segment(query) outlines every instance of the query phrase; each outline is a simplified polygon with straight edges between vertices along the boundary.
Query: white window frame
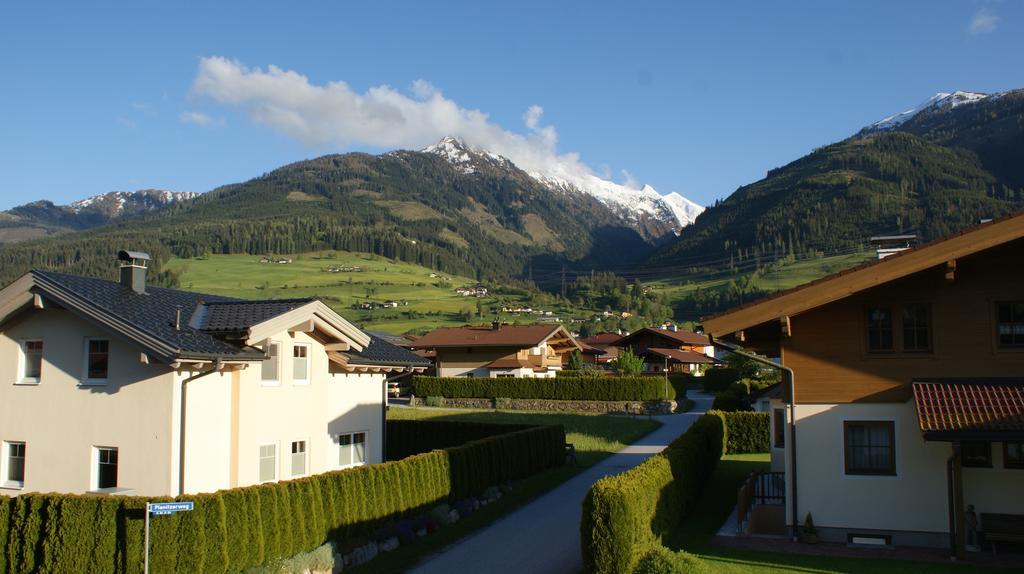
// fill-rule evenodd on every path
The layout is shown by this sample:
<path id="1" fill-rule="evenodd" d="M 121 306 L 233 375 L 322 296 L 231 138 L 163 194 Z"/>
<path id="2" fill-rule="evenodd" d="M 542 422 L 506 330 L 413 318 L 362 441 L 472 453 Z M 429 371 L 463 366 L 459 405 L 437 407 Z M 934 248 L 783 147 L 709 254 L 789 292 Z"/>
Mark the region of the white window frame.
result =
<path id="1" fill-rule="evenodd" d="M 94 445 L 91 449 L 91 470 L 90 491 L 95 492 L 108 492 L 117 490 L 120 485 L 120 463 L 121 457 L 118 447 L 101 445 Z M 101 450 L 114 450 L 117 454 L 117 473 L 118 477 L 116 483 L 113 487 L 108 487 L 100 488 L 99 483 L 99 470 L 100 462 L 99 458 Z"/>
<path id="2" fill-rule="evenodd" d="M 273 379 L 263 379 L 263 374 L 262 372 L 263 364 L 260 365 L 261 371 L 260 385 L 266 387 L 275 387 L 280 386 L 282 367 L 282 359 L 281 352 L 282 346 L 280 342 L 271 340 L 268 344 L 266 351 L 268 354 L 273 346 L 277 346 L 277 362 L 276 377 Z"/>
<path id="3" fill-rule="evenodd" d="M 304 343 L 295 343 L 292 347 L 293 351 L 291 359 L 292 363 L 292 385 L 305 386 L 309 385 L 312 378 L 311 373 L 312 365 L 311 356 L 311 345 Z M 304 348 L 306 353 L 305 359 L 306 365 L 306 377 L 303 379 L 294 379 L 295 360 L 296 362 L 295 351 L 298 348 Z"/>
<path id="4" fill-rule="evenodd" d="M 369 430 L 358 430 L 356 431 L 338 433 L 334 435 L 333 439 L 335 447 L 335 454 L 334 461 L 338 468 L 352 468 L 368 464 L 368 453 L 367 446 L 369 443 Z M 363 435 L 364 460 L 359 462 L 353 462 L 355 449 L 354 448 L 355 443 L 354 438 L 358 433 Z M 341 462 L 341 436 L 351 437 L 349 445 L 353 447 L 350 452 L 349 463 L 346 464 Z"/>
<path id="5" fill-rule="evenodd" d="M 42 371 L 42 355 L 40 359 L 40 372 L 38 377 L 32 378 L 24 376 L 28 361 L 27 343 L 36 342 L 43 343 L 43 339 L 35 338 L 33 339 L 25 339 L 19 341 L 19 356 L 16 385 L 37 385 L 40 383 Z M 43 349 L 45 354 L 45 343 Z"/>
<path id="6" fill-rule="evenodd" d="M 82 346 L 83 354 L 83 362 L 82 367 L 83 369 L 81 381 L 81 385 L 89 385 L 100 386 L 107 385 L 109 381 L 111 366 L 111 349 L 112 351 L 111 339 L 106 337 L 86 337 Z M 89 346 L 92 341 L 106 341 L 108 345 L 107 354 L 107 377 L 100 379 L 89 378 Z"/>
<path id="7" fill-rule="evenodd" d="M 24 479 L 26 474 L 27 460 L 27 456 L 23 456 L 23 472 L 22 481 L 12 481 L 8 480 L 8 472 L 11 458 L 10 449 L 12 445 L 26 445 L 25 441 L 2 441 L 2 459 L 0 459 L 0 478 L 2 478 L 2 482 L 0 482 L 0 487 L 8 489 L 15 489 L 20 490 L 24 488 Z"/>
<path id="8" fill-rule="evenodd" d="M 279 480 L 280 472 L 280 459 L 278 455 L 280 450 L 279 446 L 277 442 L 268 442 L 259 444 L 257 452 L 257 483 L 267 483 L 276 482 Z M 271 479 L 263 480 L 260 474 L 261 467 L 263 459 L 262 452 L 262 448 L 266 446 L 274 447 L 274 477 Z"/>
<path id="9" fill-rule="evenodd" d="M 309 474 L 309 441 L 306 439 L 301 439 L 290 442 L 289 465 L 290 476 L 293 478 L 305 476 Z M 297 453 L 291 452 L 293 450 L 296 443 L 302 443 L 303 448 L 302 455 L 302 473 L 295 473 L 294 463 L 295 464 L 294 458 Z"/>

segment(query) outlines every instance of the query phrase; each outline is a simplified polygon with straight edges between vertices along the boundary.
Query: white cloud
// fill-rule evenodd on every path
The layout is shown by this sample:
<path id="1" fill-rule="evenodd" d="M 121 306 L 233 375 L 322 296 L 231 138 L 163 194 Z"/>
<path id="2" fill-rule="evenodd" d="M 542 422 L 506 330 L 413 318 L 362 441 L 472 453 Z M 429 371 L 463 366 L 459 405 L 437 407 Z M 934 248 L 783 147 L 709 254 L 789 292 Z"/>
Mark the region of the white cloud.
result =
<path id="1" fill-rule="evenodd" d="M 995 31 L 998 25 L 1000 18 L 986 7 L 981 7 L 972 19 L 969 28 L 969 32 L 975 35 L 989 33 Z"/>
<path id="2" fill-rule="evenodd" d="M 340 80 L 317 86 L 300 73 L 271 65 L 264 69 L 247 67 L 237 61 L 221 57 L 208 57 L 201 60 L 192 87 L 192 96 L 205 97 L 224 105 L 240 108 L 253 120 L 314 148 L 362 145 L 383 148 L 420 149 L 446 136 L 457 137 L 472 147 L 484 149 L 505 156 L 525 170 L 575 181 L 596 177 L 575 153 L 557 153 L 558 135 L 553 125 L 542 125 L 543 108 L 532 105 L 524 114 L 525 134 L 513 133 L 492 122 L 487 114 L 479 110 L 462 108 L 426 80 L 415 80 L 410 87 L 411 97 L 387 85 L 371 87 L 361 94 Z"/>
<path id="3" fill-rule="evenodd" d="M 190 111 L 184 111 L 177 116 L 180 123 L 192 124 L 205 127 L 214 126 L 221 126 L 224 124 L 224 120 L 219 118 L 214 118 L 202 112 Z"/>
<path id="4" fill-rule="evenodd" d="M 622 169 L 621 172 L 623 179 L 622 185 L 628 188 L 633 189 L 639 189 L 640 185 L 638 181 L 628 170 Z"/>

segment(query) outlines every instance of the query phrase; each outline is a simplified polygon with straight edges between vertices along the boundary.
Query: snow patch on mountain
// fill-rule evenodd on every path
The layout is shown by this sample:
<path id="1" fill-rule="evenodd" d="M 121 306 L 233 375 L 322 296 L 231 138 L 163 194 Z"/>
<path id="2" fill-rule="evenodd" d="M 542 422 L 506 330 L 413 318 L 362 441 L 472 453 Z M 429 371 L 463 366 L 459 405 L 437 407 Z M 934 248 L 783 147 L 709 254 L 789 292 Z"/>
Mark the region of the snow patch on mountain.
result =
<path id="1" fill-rule="evenodd" d="M 990 94 L 962 91 L 956 91 L 951 93 L 939 92 L 915 107 L 882 119 L 865 127 L 861 132 L 881 131 L 896 128 L 920 113 L 926 111 L 947 111 L 966 104 L 972 104 L 990 98 L 999 96 L 1001 94 Z"/>
<path id="2" fill-rule="evenodd" d="M 636 189 L 604 179 L 590 173 L 580 174 L 575 171 L 556 169 L 548 173 L 526 171 L 529 175 L 555 191 L 575 191 L 593 196 L 629 222 L 636 223 L 645 215 L 668 224 L 677 230 L 693 222 L 705 208 L 674 192 L 662 195 L 649 185 Z M 488 151 L 471 149 L 461 141 L 452 137 L 445 137 L 436 144 L 427 147 L 420 151 L 438 155 L 466 174 L 476 173 L 475 162 L 485 161 L 498 166 L 514 166 L 507 158 Z"/>
<path id="3" fill-rule="evenodd" d="M 102 209 L 107 211 L 113 216 L 121 215 L 128 205 L 140 211 L 156 209 L 180 202 L 193 199 L 200 194 L 193 192 L 177 192 L 165 190 L 149 189 L 129 192 L 120 191 L 101 194 L 70 203 L 67 207 L 75 214 L 91 209 Z"/>

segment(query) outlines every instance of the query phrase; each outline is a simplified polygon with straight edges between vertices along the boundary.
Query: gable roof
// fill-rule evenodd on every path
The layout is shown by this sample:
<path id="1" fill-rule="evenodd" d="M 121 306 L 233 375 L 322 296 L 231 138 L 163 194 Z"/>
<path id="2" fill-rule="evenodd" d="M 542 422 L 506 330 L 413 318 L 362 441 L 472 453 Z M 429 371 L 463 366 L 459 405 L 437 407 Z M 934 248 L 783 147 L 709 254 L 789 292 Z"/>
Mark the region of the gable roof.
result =
<path id="1" fill-rule="evenodd" d="M 716 359 L 705 354 L 687 350 L 668 348 L 649 348 L 641 354 L 651 354 L 677 362 L 681 363 L 698 364 L 713 364 L 718 362 Z"/>
<path id="2" fill-rule="evenodd" d="M 631 341 L 644 334 L 652 334 L 681 345 L 700 346 L 707 346 L 711 344 L 708 337 L 702 334 L 684 331 L 673 331 L 666 329 L 659 329 L 646 327 L 621 338 L 614 345 L 621 347 L 628 346 Z"/>
<path id="3" fill-rule="evenodd" d="M 583 343 L 590 345 L 611 345 L 616 343 L 623 337 L 620 334 L 612 332 L 603 332 L 593 336 L 584 338 L 578 340 Z"/>
<path id="4" fill-rule="evenodd" d="M 875 260 L 775 294 L 703 319 L 703 330 L 717 338 L 772 321 L 796 315 L 879 285 L 931 268 L 953 262 L 960 258 L 1024 237 L 1024 212 L 978 225 L 918 247 L 906 250 L 879 260 Z"/>
<path id="5" fill-rule="evenodd" d="M 380 337 L 370 335 L 370 343 L 360 351 L 353 351 L 337 352 L 347 358 L 347 365 L 390 365 L 422 367 L 428 367 L 432 364 L 430 360 L 414 353 L 407 349 L 391 343 Z"/>
<path id="6" fill-rule="evenodd" d="M 479 347 L 510 347 L 525 348 L 537 346 L 561 331 L 574 348 L 579 348 L 578 344 L 561 325 L 501 325 L 499 329 L 492 326 L 471 326 L 440 328 L 424 335 L 414 342 L 414 348 Z"/>
<path id="7" fill-rule="evenodd" d="M 251 339 L 262 337 L 276 329 L 289 329 L 301 323 L 345 344 L 351 354 L 361 362 L 380 364 L 391 360 L 403 365 L 423 364 L 423 359 L 382 340 L 372 338 L 349 323 L 324 304 L 314 299 L 299 299 L 252 301 L 151 286 L 142 295 L 114 281 L 49 271 L 33 270 L 0 291 L 0 323 L 33 303 L 34 299 L 56 304 L 91 322 L 101 325 L 135 342 L 156 359 L 168 363 L 180 360 L 201 360 L 261 361 L 266 358 L 264 351 L 251 346 Z"/>
<path id="8" fill-rule="evenodd" d="M 963 380 L 948 380 L 938 379 L 913 383 L 913 392 L 918 414 L 919 426 L 926 440 L 1024 440 L 1024 380 L 989 379 Z"/>

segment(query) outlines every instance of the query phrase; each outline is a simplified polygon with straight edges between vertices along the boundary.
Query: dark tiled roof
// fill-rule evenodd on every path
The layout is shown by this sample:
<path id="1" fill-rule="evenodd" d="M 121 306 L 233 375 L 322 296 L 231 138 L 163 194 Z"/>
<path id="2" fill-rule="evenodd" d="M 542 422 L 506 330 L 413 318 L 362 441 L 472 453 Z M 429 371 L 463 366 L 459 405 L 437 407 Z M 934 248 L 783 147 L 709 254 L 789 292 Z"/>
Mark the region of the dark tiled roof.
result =
<path id="1" fill-rule="evenodd" d="M 146 294 L 138 294 L 117 282 L 49 271 L 33 270 L 32 275 L 44 285 L 51 284 L 105 313 L 128 322 L 131 326 L 152 336 L 186 354 L 232 356 L 262 355 L 261 352 L 231 344 L 188 326 L 189 318 L 201 302 L 218 303 L 237 301 L 226 297 L 148 286 Z M 181 307 L 181 329 L 174 328 L 177 309 Z"/>
<path id="2" fill-rule="evenodd" d="M 705 354 L 692 351 L 668 348 L 649 348 L 643 354 L 652 354 L 682 363 L 717 363 L 717 360 Z"/>
<path id="3" fill-rule="evenodd" d="M 588 344 L 589 345 L 612 345 L 622 339 L 622 335 L 610 332 L 604 332 L 587 338 L 579 339 L 579 342 Z"/>
<path id="4" fill-rule="evenodd" d="M 390 343 L 374 335 L 370 335 L 370 343 L 360 352 L 348 351 L 341 354 L 348 356 L 350 364 L 369 365 L 403 365 L 430 366 L 433 362 L 406 349 Z"/>
<path id="5" fill-rule="evenodd" d="M 204 315 L 199 323 L 199 328 L 205 331 L 222 332 L 230 332 L 241 331 L 277 316 L 308 304 L 315 300 L 310 298 L 291 299 L 256 301 L 231 301 L 211 302 L 206 305 Z"/>
<path id="6" fill-rule="evenodd" d="M 969 380 L 938 380 L 913 383 L 913 392 L 918 414 L 920 428 L 926 439 L 939 440 L 947 439 L 1018 440 L 1024 438 L 1024 380 L 986 379 Z"/>
<path id="7" fill-rule="evenodd" d="M 673 331 L 666 329 L 657 329 L 647 327 L 634 332 L 620 339 L 615 345 L 622 347 L 628 345 L 629 341 L 643 334 L 648 333 L 682 345 L 699 346 L 710 346 L 710 341 L 707 336 L 702 334 L 684 331 Z"/>
<path id="8" fill-rule="evenodd" d="M 471 326 L 444 328 L 437 329 L 419 338 L 414 344 L 418 348 L 502 346 L 519 347 L 523 348 L 535 346 L 544 341 L 553 333 L 562 327 L 555 325 L 536 325 L 501 325 L 499 329 L 491 326 Z"/>
<path id="9" fill-rule="evenodd" d="M 398 346 L 405 347 L 410 347 L 413 343 L 413 339 L 409 337 L 398 335 L 382 330 L 376 330 L 364 329 L 363 332 L 370 336 L 376 337 Z"/>

